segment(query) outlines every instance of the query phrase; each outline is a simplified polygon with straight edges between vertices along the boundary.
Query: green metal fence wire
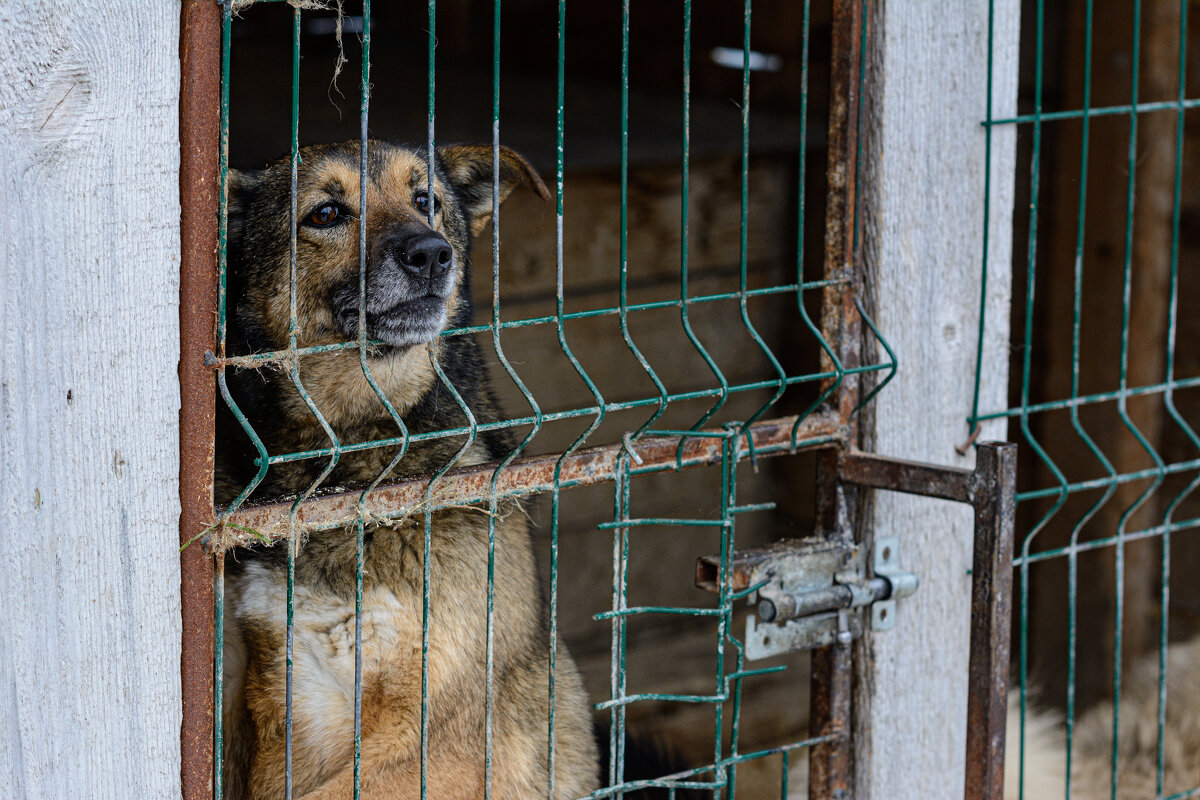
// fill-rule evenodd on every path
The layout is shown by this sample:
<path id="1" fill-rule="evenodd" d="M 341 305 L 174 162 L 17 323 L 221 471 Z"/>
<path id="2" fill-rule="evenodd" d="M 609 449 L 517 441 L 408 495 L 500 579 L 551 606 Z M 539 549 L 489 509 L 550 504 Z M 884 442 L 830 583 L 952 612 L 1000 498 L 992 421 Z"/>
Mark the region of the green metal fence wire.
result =
<path id="1" fill-rule="evenodd" d="M 790 388 L 813 384 L 816 396 L 793 424 L 791 442 L 757 447 L 757 455 L 791 451 L 801 446 L 839 443 L 838 434 L 802 439 L 803 422 L 821 409 L 847 376 L 886 372 L 875 391 L 896 371 L 895 355 L 864 312 L 866 324 L 889 358 L 848 368 L 837 359 L 838 343 L 828 341 L 806 308 L 805 295 L 850 282 L 846 276 L 808 281 L 805 274 L 805 158 L 807 143 L 810 0 L 804 1 L 796 268 L 794 280 L 752 288 L 748 274 L 752 3 L 743 1 L 740 149 L 741 165 L 738 283 L 721 291 L 693 295 L 688 269 L 693 1 L 680 0 L 683 50 L 679 299 L 630 302 L 629 218 L 630 44 L 631 2 L 623 0 L 621 11 L 620 255 L 615 278 L 618 303 L 566 313 L 564 240 L 567 154 L 565 137 L 566 1 L 557 2 L 555 215 L 556 285 L 554 314 L 502 319 L 500 186 L 497 178 L 492 188 L 492 302 L 489 322 L 443 331 L 443 337 L 488 335 L 495 360 L 529 407 L 503 419 L 478 420 L 430 349 L 431 368 L 462 411 L 466 425 L 413 434 L 371 373 L 366 320 L 369 120 L 371 93 L 371 0 L 362 0 L 361 71 L 359 78 L 359 321 L 357 339 L 330 345 L 297 346 L 297 225 L 291 225 L 288 348 L 233 357 L 226 353 L 228 188 L 233 0 L 223 0 L 220 174 L 220 219 L 218 341 L 213 358 L 221 396 L 256 450 L 256 474 L 220 514 L 227 521 L 252 499 L 272 467 L 315 459 L 324 463 L 319 475 L 290 505 L 287 536 L 285 773 L 284 797 L 293 797 L 293 699 L 306 688 L 293 682 L 296 565 L 304 535 L 345 524 L 303 524 L 300 514 L 345 455 L 379 447 L 397 450 L 389 464 L 358 495 L 354 525 L 355 565 L 353 796 L 361 793 L 364 544 L 368 528 L 383 518 L 407 516 L 412 508 L 381 509 L 369 501 L 417 443 L 459 437 L 463 443 L 426 483 L 423 501 L 423 573 L 420 744 L 420 797 L 428 795 L 431 550 L 434 512 L 455 503 L 436 489 L 480 435 L 494 430 L 527 428 L 524 436 L 493 468 L 485 503 L 489 512 L 486 623 L 485 797 L 492 797 L 493 762 L 496 521 L 502 500 L 543 491 L 551 495 L 549 542 L 549 715 L 546 738 L 550 798 L 555 796 L 555 665 L 558 628 L 561 489 L 575 484 L 563 476 L 564 466 L 614 412 L 641 409 L 649 415 L 624 434 L 613 478 L 613 519 L 598 527 L 612 536 L 612 608 L 594 615 L 610 624 L 611 694 L 593 707 L 609 719 L 609 772 L 593 797 L 619 797 L 638 789 L 659 787 L 671 798 L 680 790 L 701 789 L 734 798 L 739 764 L 779 756 L 781 797 L 787 797 L 791 754 L 833 737 L 808 738 L 741 752 L 742 681 L 785 668 L 747 669 L 743 645 L 734 630 L 735 604 L 750 592 L 732 590 L 727 576 L 738 515 L 771 510 L 773 503 L 738 504 L 738 461 L 756 453 L 750 425 L 775 410 Z M 631 545 L 643 529 L 668 526 L 719 530 L 721 558 L 718 602 L 701 606 L 638 606 L 629 604 Z M 688 616 L 715 620 L 714 682 L 708 694 L 641 692 L 628 684 L 628 620 L 649 615 Z M 644 435 L 678 439 L 676 470 L 684 466 L 684 444 L 690 439 L 715 441 L 721 452 L 719 516 L 711 518 L 633 516 L 631 501 L 635 482 L 662 466 L 643 466 L 634 445 Z M 711 705 L 714 719 L 712 756 L 710 762 L 655 779 L 630 778 L 624 773 L 628 707 L 648 701 Z M 364 378 L 395 425 L 394 434 L 366 442 L 342 442 L 304 386 L 304 356 L 356 349 Z M 328 439 L 325 445 L 297 452 L 271 452 L 228 390 L 226 369 L 281 367 Z M 591 396 L 583 406 L 546 411 L 504 351 L 504 332 L 538 326 L 553 329 L 559 349 Z M 656 389 L 653 395 L 608 401 L 567 341 L 567 322 L 613 317 L 622 342 Z M 659 310 L 677 310 L 680 344 L 687 342 L 712 374 L 709 386 L 672 392 L 635 342 L 628 323 L 632 317 Z M 689 317 L 696 306 L 734 304 L 745 332 L 770 368 L 768 374 L 739 382 L 729 380 Z M 795 296 L 793 331 L 829 358 L 833 369 L 790 373 L 753 321 L 752 303 L 770 298 Z M 528 450 L 546 424 L 576 418 L 587 426 L 556 458 L 551 485 L 501 489 L 503 470 Z M 300 161 L 301 31 L 310 4 L 291 2 L 291 63 L 290 214 L 298 221 L 297 180 Z M 215 749 L 214 797 L 223 797 L 222 693 L 224 593 L 223 572 L 219 566 L 216 592 Z M 427 139 L 429 194 L 433 194 L 436 118 L 437 0 L 428 0 Z M 494 174 L 499 175 L 501 132 L 501 1 L 494 0 L 492 22 L 492 158 Z M 665 429 L 654 425 L 672 405 L 697 400 L 709 403 L 690 428 Z M 708 428 L 733 395 L 754 393 L 766 398 L 747 418 Z M 255 13 L 240 3 L 238 14 Z"/>
<path id="2" fill-rule="evenodd" d="M 1156 627 L 1158 664 L 1155 797 L 1190 797 L 1200 795 L 1200 786 L 1166 795 L 1164 743 L 1171 733 L 1166 729 L 1168 649 L 1172 534 L 1200 527 L 1200 518 L 1176 519 L 1176 514 L 1200 483 L 1200 458 L 1166 459 L 1160 450 L 1167 437 L 1178 437 L 1200 452 L 1200 437 L 1174 402 L 1178 391 L 1200 386 L 1200 376 L 1177 373 L 1180 284 L 1180 245 L 1186 111 L 1200 105 L 1200 99 L 1187 97 L 1188 2 L 1178 2 L 1178 55 L 1175 99 L 1141 102 L 1140 70 L 1149 54 L 1143 52 L 1143 3 L 1130 0 L 1133 22 L 1129 35 L 1130 103 L 1119 105 L 1093 105 L 1093 86 L 1110 79 L 1111 65 L 1094 60 L 1096 13 L 1094 0 L 1088 0 L 1082 10 L 1082 83 L 1080 108 L 1045 111 L 1046 74 L 1056 55 L 1047 44 L 1047 7 L 1044 0 L 1024 3 L 1035 45 L 1026 51 L 1033 80 L 1030 112 L 993 119 L 992 26 L 995 2 L 989 2 L 989 59 L 985 175 L 990 175 L 993 132 L 1006 125 L 1028 133 L 1029 202 L 1028 237 L 1024 260 L 1023 309 L 1014 317 L 1025 321 L 1019 337 L 1014 333 L 1014 349 L 1020 352 L 1019 376 L 1011 408 L 981 409 L 979 384 L 987 368 L 982 351 L 984 310 L 982 301 L 974 403 L 966 423 L 973 434 L 983 420 L 1014 419 L 1039 468 L 1023 467 L 1018 502 L 1024 504 L 1025 530 L 1015 564 L 1020 576 L 1018 676 L 1020 684 L 1021 738 L 1015 744 L 1021 751 L 1020 787 L 1023 797 L 1036 788 L 1026 783 L 1026 724 L 1030 719 L 1031 620 L 1044 611 L 1030 594 L 1030 567 L 1059 559 L 1065 560 L 1067 609 L 1065 724 L 1065 796 L 1071 797 L 1080 769 L 1097 769 L 1096 763 L 1079 764 L 1077 726 L 1082 709 L 1078 702 L 1081 554 L 1110 550 L 1114 567 L 1111 748 L 1108 777 L 1112 798 L 1130 796 L 1122 786 L 1122 708 L 1148 698 L 1122 701 L 1123 635 L 1133 626 Z M 1115 387 L 1086 393 L 1081 390 L 1082 347 L 1088 314 L 1084 299 L 1089 257 L 1085 246 L 1093 120 L 1124 116 L 1128 125 L 1125 165 L 1120 344 Z M 1169 275 L 1165 287 L 1165 379 L 1137 385 L 1130 382 L 1132 296 L 1135 290 L 1134 207 L 1139 161 L 1148 146 L 1174 152 Z M 1038 309 L 1071 303 L 1070 363 L 1040 367 L 1070 371 L 1068 396 L 1034 397 L 1044 379 L 1036 360 L 1047 344 L 1046 332 L 1038 328 Z M 1043 173 L 1047 145 L 1046 126 L 1058 123 L 1079 125 L 1080 152 L 1058 151 L 1060 160 L 1078 159 L 1078 199 L 1076 204 L 1044 204 Z M 1135 541 L 1159 542 L 1160 558 L 1157 619 L 1129 619 L 1126 614 L 1126 547 Z M 1040 263 L 1039 225 L 1048 222 L 1074 230 L 1073 297 L 1036 296 L 1046 281 L 1038 273 L 1060 265 Z M 1112 403 L 1117 415 L 1112 423 L 1134 440 L 1153 466 L 1107 453 L 1095 433 L 1086 429 L 1079 412 Z M 1053 413 L 1065 411 L 1077 442 L 1095 461 L 1087 466 L 1055 458 L 1042 441 Z M 1164 419 L 1175 426 L 1161 441 L 1151 441 L 1130 415 L 1129 401 L 1140 397 L 1142 402 L 1161 400 Z M 1131 531 L 1130 521 L 1171 475 L 1186 479 L 1178 492 L 1166 500 L 1160 522 Z M 1147 115 L 1174 113 L 1174 141 L 1139 141 L 1139 124 Z M 1099 530 L 1093 522 L 1122 486 L 1144 487 L 1122 505 L 1113 527 Z M 991 184 L 986 184 L 982 269 L 986 285 Z M 1042 544 L 1038 538 L 1053 525 L 1065 530 L 1066 545 Z M 1080 504 L 1077 518 L 1062 519 L 1064 509 L 1073 497 L 1094 498 Z M 1076 469 L 1102 470 L 1102 477 L 1078 479 Z"/>

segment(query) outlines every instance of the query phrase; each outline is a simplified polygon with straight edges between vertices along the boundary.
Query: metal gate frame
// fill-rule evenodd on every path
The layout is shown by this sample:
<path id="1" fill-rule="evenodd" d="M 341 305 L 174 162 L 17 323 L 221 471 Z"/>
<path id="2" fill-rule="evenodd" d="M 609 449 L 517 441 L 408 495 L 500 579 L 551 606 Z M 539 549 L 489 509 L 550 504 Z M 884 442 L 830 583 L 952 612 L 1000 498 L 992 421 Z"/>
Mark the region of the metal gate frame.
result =
<path id="1" fill-rule="evenodd" d="M 214 757 L 213 722 L 214 558 L 198 547 L 181 547 L 215 522 L 213 499 L 216 393 L 213 371 L 204 364 L 203 353 L 212 348 L 216 336 L 220 98 L 221 10 L 216 0 L 182 0 L 180 34 L 181 83 L 180 96 L 181 301 L 180 306 L 180 502 L 182 643 L 181 666 L 182 689 L 181 776 L 183 800 L 212 798 Z"/>
<path id="2" fill-rule="evenodd" d="M 1015 468 L 1014 445 L 980 444 L 975 471 L 905 462 L 857 452 L 856 412 L 887 382 L 887 377 L 860 398 L 865 326 L 882 342 L 860 300 L 863 286 L 857 189 L 863 64 L 871 27 L 867 0 L 834 0 L 825 253 L 825 278 L 820 329 L 823 371 L 835 375 L 826 381 L 821 399 L 833 399 L 827 408 L 807 416 L 761 421 L 749 427 L 738 458 L 792 453 L 818 447 L 818 531 L 830 539 L 854 540 L 862 486 L 971 503 L 975 511 L 966 797 L 999 800 L 1002 795 L 1005 701 L 1007 686 Z M 216 0 L 184 0 L 181 19 L 180 189 L 181 195 L 181 495 L 180 540 L 183 545 L 217 522 L 213 502 L 216 373 L 203 355 L 212 350 L 216 334 L 221 31 L 221 7 Z M 188 800 L 212 798 L 215 759 L 213 732 L 214 625 L 213 580 L 219 560 L 197 546 L 182 549 L 183 647 L 182 797 Z M 851 659 L 869 657 L 866 647 L 845 641 L 814 652 L 810 734 L 824 740 L 811 748 L 810 798 L 846 798 L 852 790 Z M 618 444 L 578 450 L 562 462 L 557 484 L 564 488 L 612 480 L 619 455 L 632 450 L 641 460 L 636 475 L 721 462 L 723 445 L 714 436 L 685 437 L 646 437 L 631 445 Z M 557 456 L 518 458 L 497 472 L 495 464 L 450 470 L 440 481 L 437 495 L 467 502 L 552 488 Z M 303 524 L 333 527 L 355 519 L 359 492 L 313 497 L 295 516 Z M 262 531 L 287 530 L 290 504 L 268 504 L 240 509 L 227 521 Z M 379 487 L 372 497 L 393 507 L 411 505 L 426 497 L 430 481 L 422 478 Z"/>

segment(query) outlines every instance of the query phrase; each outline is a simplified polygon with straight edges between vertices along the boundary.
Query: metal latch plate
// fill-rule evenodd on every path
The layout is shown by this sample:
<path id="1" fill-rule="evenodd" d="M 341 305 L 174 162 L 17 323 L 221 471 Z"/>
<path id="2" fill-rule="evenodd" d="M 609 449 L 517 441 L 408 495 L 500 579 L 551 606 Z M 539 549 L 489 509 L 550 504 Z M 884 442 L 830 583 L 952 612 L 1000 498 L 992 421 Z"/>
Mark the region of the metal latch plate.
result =
<path id="1" fill-rule="evenodd" d="M 749 614 L 746 622 L 745 655 L 752 660 L 793 652 L 819 648 L 861 637 L 869 617 L 872 630 L 887 630 L 895 626 L 895 599 L 913 594 L 917 587 L 917 577 L 899 568 L 898 545 L 894 539 L 877 541 L 872 562 L 875 576 L 867 579 L 865 553 L 855 545 L 818 538 L 783 540 L 765 548 L 734 553 L 722 576 L 719 556 L 704 556 L 698 562 L 696 585 L 716 593 L 724 581 L 734 593 L 751 591 L 750 603 L 757 603 L 757 613 Z"/>

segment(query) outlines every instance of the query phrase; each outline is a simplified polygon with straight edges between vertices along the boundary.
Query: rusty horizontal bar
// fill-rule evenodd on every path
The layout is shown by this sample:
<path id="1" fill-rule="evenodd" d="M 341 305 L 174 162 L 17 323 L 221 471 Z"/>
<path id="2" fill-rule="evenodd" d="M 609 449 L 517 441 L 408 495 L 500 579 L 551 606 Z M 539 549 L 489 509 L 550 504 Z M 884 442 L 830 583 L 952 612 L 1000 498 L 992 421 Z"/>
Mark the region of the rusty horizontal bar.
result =
<path id="1" fill-rule="evenodd" d="M 967 503 L 972 503 L 973 472 L 967 469 L 914 462 L 855 451 L 849 451 L 841 454 L 839 461 L 839 477 L 841 481 L 869 487 Z"/>
<path id="2" fill-rule="evenodd" d="M 452 469 L 438 481 L 428 502 L 429 475 L 381 486 L 371 492 L 363 510 L 365 518 L 396 517 L 447 507 L 484 502 L 491 497 L 494 476 L 497 499 L 552 491 L 559 454 L 518 458 L 495 475 L 496 463 Z M 629 471 L 640 474 L 721 463 L 723 444 L 730 434 L 722 429 L 708 429 L 691 436 L 648 436 L 631 443 L 630 450 L 635 455 Z M 817 413 L 797 424 L 796 416 L 754 423 L 749 431 L 756 457 L 842 444 L 842 426 L 832 413 Z M 255 542 L 254 535 L 239 528 L 249 529 L 272 539 L 285 537 L 291 529 L 291 500 L 238 509 L 226 521 L 235 527 L 226 527 L 220 537 L 210 537 L 209 547 L 217 550 Z M 559 476 L 559 488 L 593 485 L 614 479 L 619 459 L 626 449 L 623 443 L 582 449 L 563 458 Z M 353 525 L 358 518 L 360 490 L 311 497 L 296 510 L 295 525 L 300 530 L 318 530 Z M 738 447 L 738 459 L 749 457 L 752 451 L 743 438 Z"/>

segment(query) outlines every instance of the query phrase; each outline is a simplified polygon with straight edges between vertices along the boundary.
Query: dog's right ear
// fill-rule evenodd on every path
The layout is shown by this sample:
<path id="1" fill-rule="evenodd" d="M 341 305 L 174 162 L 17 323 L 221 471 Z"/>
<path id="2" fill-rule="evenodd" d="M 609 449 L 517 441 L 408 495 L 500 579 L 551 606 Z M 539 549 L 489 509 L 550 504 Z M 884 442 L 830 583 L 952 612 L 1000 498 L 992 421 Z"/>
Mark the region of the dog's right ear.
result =
<path id="1" fill-rule="evenodd" d="M 252 193 L 257 183 L 260 173 L 252 171 L 243 171 L 230 168 L 227 172 L 226 186 L 227 192 L 227 208 L 228 236 L 230 240 L 240 239 L 243 231 Z"/>

